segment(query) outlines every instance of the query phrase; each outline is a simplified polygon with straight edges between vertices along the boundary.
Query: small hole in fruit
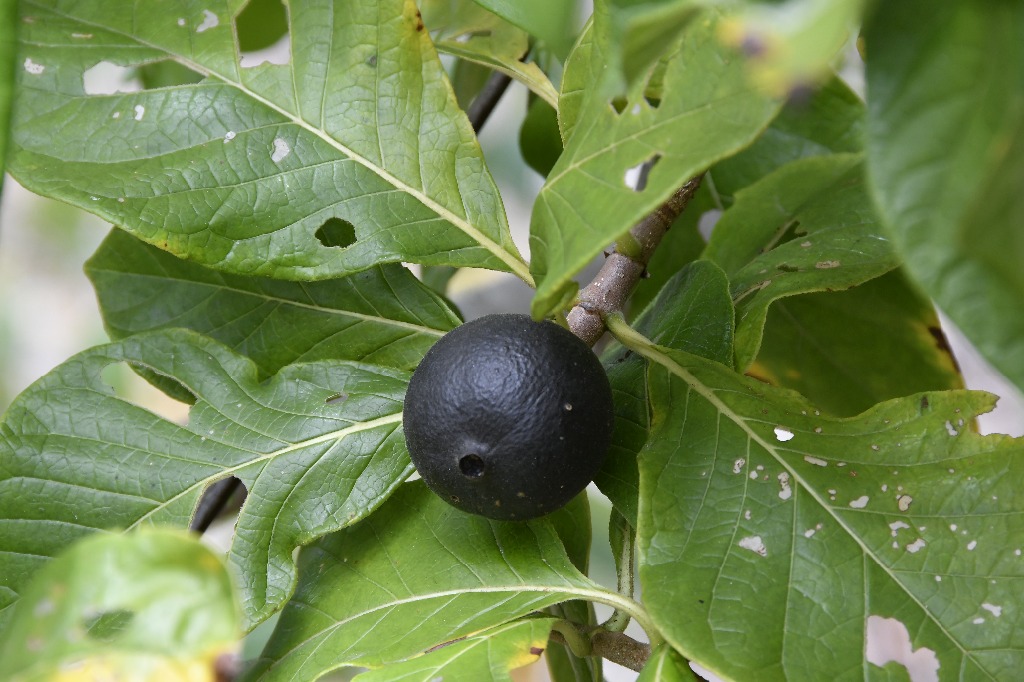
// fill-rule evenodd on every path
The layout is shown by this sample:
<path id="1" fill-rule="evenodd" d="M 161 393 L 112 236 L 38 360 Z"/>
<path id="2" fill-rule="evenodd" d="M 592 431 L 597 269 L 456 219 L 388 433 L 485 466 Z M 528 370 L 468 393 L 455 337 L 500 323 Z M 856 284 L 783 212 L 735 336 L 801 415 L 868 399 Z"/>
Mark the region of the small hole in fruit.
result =
<path id="1" fill-rule="evenodd" d="M 460 458 L 459 465 L 461 471 L 465 476 L 473 478 L 480 478 L 484 473 L 484 462 L 477 454 L 470 454 Z"/>

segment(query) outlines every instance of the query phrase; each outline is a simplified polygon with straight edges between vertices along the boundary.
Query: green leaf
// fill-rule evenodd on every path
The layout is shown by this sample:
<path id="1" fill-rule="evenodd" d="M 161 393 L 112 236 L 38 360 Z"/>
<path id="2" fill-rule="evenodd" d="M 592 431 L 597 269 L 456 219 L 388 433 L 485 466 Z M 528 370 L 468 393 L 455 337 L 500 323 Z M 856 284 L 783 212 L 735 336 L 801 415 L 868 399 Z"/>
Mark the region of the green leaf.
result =
<path id="1" fill-rule="evenodd" d="M 84 268 L 96 290 L 107 331 L 116 339 L 147 331 L 171 327 L 186 327 L 213 337 L 256 362 L 261 379 L 292 363 L 319 360 L 352 360 L 401 369 L 414 370 L 427 349 L 445 333 L 459 324 L 459 319 L 440 298 L 399 265 L 378 266 L 346 278 L 304 284 L 222 273 L 174 257 L 119 230 L 113 230 Z"/>
<path id="2" fill-rule="evenodd" d="M 226 567 L 212 551 L 184 533 L 152 530 L 126 535 L 95 535 L 76 544 L 37 572 L 18 605 L 4 637 L 0 642 L 0 678 L 13 682 L 34 680 L 77 679 L 187 679 L 212 679 L 216 658 L 234 649 L 240 635 L 236 603 Z"/>
<path id="3" fill-rule="evenodd" d="M 740 59 L 715 41 L 717 15 L 709 12 L 704 20 L 689 22 L 667 61 L 662 99 L 656 106 L 643 97 L 643 82 L 637 84 L 620 103 L 613 73 L 591 66 L 599 80 L 585 83 L 585 99 L 574 131 L 534 205 L 531 226 L 532 271 L 540 284 L 532 305 L 532 314 L 539 318 L 553 311 L 575 292 L 577 285 L 571 278 L 613 241 L 659 205 L 686 180 L 750 143 L 776 114 L 781 104 L 752 90 L 745 80 Z M 605 56 L 612 47 L 601 14 L 596 15 L 590 59 L 605 65 Z M 627 172 L 645 162 L 657 160 L 642 191 L 635 191 L 626 182 Z"/>
<path id="4" fill-rule="evenodd" d="M 681 656 L 666 644 L 658 648 L 651 656 L 636 682 L 694 682 L 699 680 Z"/>
<path id="5" fill-rule="evenodd" d="M 865 30 L 867 55 L 869 179 L 882 215 L 911 274 L 988 360 L 1019 387 L 1024 388 L 1024 271 L 1020 266 L 1024 258 L 1024 196 L 1019 189 L 1024 185 L 1024 8 L 1019 4 L 962 0 L 935 5 L 919 1 L 880 4 Z"/>
<path id="6" fill-rule="evenodd" d="M 37 0 L 23 3 L 22 53 L 32 68 L 19 70 L 11 173 L 31 190 L 75 204 L 176 255 L 234 273 L 290 279 L 322 279 L 360 271 L 383 262 L 466 265 L 512 271 L 529 282 L 530 276 L 511 239 L 501 200 L 466 117 L 460 109 L 412 0 L 363 0 L 338 4 L 295 1 L 290 14 L 291 64 L 240 67 L 231 9 L 226 3 L 189 0 L 173 12 L 115 12 L 103 0 Z M 200 83 L 132 93 L 86 94 L 83 74 L 102 60 L 125 67 L 170 59 L 206 77 Z M 327 246 L 316 235 L 331 220 L 347 224 L 354 242 Z"/>
<path id="7" fill-rule="evenodd" d="M 897 270 L 846 291 L 795 296 L 775 302 L 769 310 L 760 351 L 747 373 L 776 385 L 796 390 L 821 409 L 838 416 L 853 416 L 882 401 L 924 391 L 963 388 L 963 383 L 933 306 L 910 285 L 902 271 Z"/>
<path id="8" fill-rule="evenodd" d="M 4 167 L 8 144 L 10 115 L 12 103 L 16 64 L 16 38 L 18 23 L 17 18 L 17 2 L 13 0 L 0 0 L 0 187 L 2 187 Z"/>
<path id="9" fill-rule="evenodd" d="M 637 320 L 637 328 L 667 346 L 692 352 L 724 364 L 731 364 L 733 353 L 733 312 L 727 279 L 721 269 L 710 261 L 697 261 L 688 265 L 667 283 L 655 300 Z M 595 480 L 598 487 L 612 502 L 617 510 L 635 527 L 637 518 L 638 476 L 636 457 L 647 441 L 650 423 L 644 363 L 640 357 L 618 344 L 611 344 L 601 357 L 612 386 L 616 417 L 612 441 L 606 460 Z"/>
<path id="10" fill-rule="evenodd" d="M 474 0 L 477 4 L 500 16 L 545 42 L 557 56 L 563 57 L 567 54 L 573 39 L 573 25 L 577 9 L 576 0 Z"/>
<path id="11" fill-rule="evenodd" d="M 435 41 L 436 47 L 440 51 L 503 73 L 522 83 L 553 107 L 557 107 L 558 93 L 546 75 L 536 63 L 523 61 L 530 49 L 528 34 L 496 15 L 484 9 L 472 0 L 461 0 L 454 2 L 443 0 L 434 0 L 423 5 L 424 19 L 429 30 L 436 31 Z"/>
<path id="12" fill-rule="evenodd" d="M 513 682 L 508 671 L 534 663 L 545 650 L 554 618 L 532 618 L 505 624 L 430 651 L 424 655 L 355 676 L 353 682 L 433 682 L 439 679 L 459 679 L 486 682 Z"/>
<path id="13" fill-rule="evenodd" d="M 858 25 L 865 0 L 789 0 L 782 2 L 746 2 L 722 28 L 722 37 L 729 44 L 742 49 L 748 58 L 747 65 L 752 81 L 767 92 L 781 97 L 825 79 Z"/>
<path id="14" fill-rule="evenodd" d="M 940 678 L 1010 679 L 1024 664 L 1016 605 L 1024 585 L 1024 564 L 1014 541 L 1024 537 L 1024 496 L 1018 483 L 1024 471 L 1022 442 L 1003 436 L 978 436 L 968 422 L 994 405 L 994 395 L 963 391 L 935 392 L 886 402 L 852 419 L 822 416 L 798 394 L 768 386 L 698 357 L 651 344 L 619 320 L 611 321 L 617 337 L 651 361 L 649 387 L 654 413 L 651 438 L 641 457 L 640 578 L 649 611 L 674 649 L 729 679 L 827 679 L 842 670 L 859 679 L 874 676 L 885 660 L 875 652 L 902 632 L 916 657 L 934 661 Z"/>
<path id="15" fill-rule="evenodd" d="M 751 146 L 735 155 L 716 164 L 711 173 L 716 194 L 726 206 L 731 205 L 737 191 L 750 185 L 788 162 L 802 158 L 848 152 L 863 152 L 865 106 L 860 98 L 838 77 L 833 77 L 807 98 L 796 98 L 788 102 L 771 125 Z"/>
<path id="16" fill-rule="evenodd" d="M 408 373 L 342 361 L 287 366 L 266 383 L 259 383 L 255 364 L 216 342 L 184 329 L 138 335 L 78 354 L 38 381 L 14 401 L 0 425 L 0 609 L 12 603 L 30 576 L 73 540 L 101 529 L 128 529 L 155 524 L 187 525 L 202 492 L 209 484 L 232 475 L 242 480 L 248 491 L 228 558 L 240 580 L 241 599 L 248 629 L 271 614 L 288 598 L 296 583 L 293 549 L 368 515 L 412 471 L 399 422 Z M 121 362 L 146 369 L 176 382 L 197 398 L 185 427 L 173 423 L 115 396 L 100 375 L 107 366 Z"/>
<path id="17" fill-rule="evenodd" d="M 407 659 L 445 642 L 505 623 L 562 601 L 581 598 L 628 604 L 633 603 L 594 584 L 572 566 L 553 527 L 544 520 L 529 522 L 497 522 L 456 510 L 417 482 L 402 486 L 376 513 L 352 527 L 322 539 L 300 554 L 300 586 L 282 613 L 275 632 L 246 679 L 313 680 L 325 672 L 346 666 L 376 667 Z"/>
<path id="18" fill-rule="evenodd" d="M 767 308 L 777 299 L 802 293 L 850 288 L 894 269 L 899 263 L 866 193 L 860 156 L 847 154 L 803 159 L 788 164 L 736 195 L 736 203 L 722 215 L 713 232 L 704 257 L 719 264 L 729 276 L 732 295 L 737 308 L 736 343 L 736 366 L 744 371 L 754 359 L 760 346 Z"/>

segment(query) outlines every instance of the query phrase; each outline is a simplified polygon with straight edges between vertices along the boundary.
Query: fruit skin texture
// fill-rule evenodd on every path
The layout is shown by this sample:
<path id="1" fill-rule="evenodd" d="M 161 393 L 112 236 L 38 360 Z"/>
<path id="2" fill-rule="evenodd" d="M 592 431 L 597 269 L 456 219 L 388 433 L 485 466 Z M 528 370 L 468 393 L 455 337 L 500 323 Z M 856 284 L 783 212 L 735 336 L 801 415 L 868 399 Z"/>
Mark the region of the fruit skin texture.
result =
<path id="1" fill-rule="evenodd" d="M 408 385 L 403 419 L 406 442 L 412 460 L 422 479 L 433 491 L 458 509 L 499 520 L 524 520 L 550 513 L 568 502 L 588 485 L 602 464 L 610 442 L 614 417 L 610 383 L 599 361 L 589 347 L 569 331 L 551 322 L 536 322 L 526 315 L 498 314 L 471 321 L 448 333 L 428 351 Z"/>

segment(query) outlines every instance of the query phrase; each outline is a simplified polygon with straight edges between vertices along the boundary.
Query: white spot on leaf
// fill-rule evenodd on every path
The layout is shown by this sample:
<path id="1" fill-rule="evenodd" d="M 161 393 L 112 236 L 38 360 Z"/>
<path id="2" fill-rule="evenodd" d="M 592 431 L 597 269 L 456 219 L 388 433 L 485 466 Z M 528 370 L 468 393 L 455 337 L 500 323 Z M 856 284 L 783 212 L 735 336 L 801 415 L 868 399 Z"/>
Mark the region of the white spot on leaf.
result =
<path id="1" fill-rule="evenodd" d="M 910 553 L 916 553 L 920 550 L 925 547 L 926 544 L 924 540 L 919 537 L 916 541 L 906 546 L 906 550 Z"/>
<path id="2" fill-rule="evenodd" d="M 141 121 L 145 113 L 145 107 L 142 105 L 134 105 L 134 113 L 135 111 L 134 119 L 137 121 Z"/>
<path id="3" fill-rule="evenodd" d="M 977 546 L 977 542 L 976 540 L 972 540 L 967 544 L 967 548 L 969 551 L 973 551 L 976 547 Z"/>
<path id="4" fill-rule="evenodd" d="M 224 137 L 224 141 L 225 143 L 229 142 L 235 138 L 237 134 L 233 131 L 228 130 L 225 134 Z"/>
<path id="5" fill-rule="evenodd" d="M 774 431 L 776 438 L 779 442 L 785 442 L 791 440 L 794 436 L 794 434 L 788 430 L 782 427 L 775 427 Z"/>
<path id="6" fill-rule="evenodd" d="M 995 618 L 1001 617 L 1003 607 L 995 605 L 988 603 L 982 603 L 981 607 L 985 610 L 991 613 Z"/>
<path id="7" fill-rule="evenodd" d="M 822 524 L 818 523 L 812 528 L 805 530 L 803 534 L 805 538 L 811 538 L 818 531 L 822 529 Z"/>
<path id="8" fill-rule="evenodd" d="M 24 62 L 24 67 L 25 71 L 33 75 L 39 75 L 44 72 L 46 67 L 44 65 L 36 63 L 30 58 L 26 58 Z"/>
<path id="9" fill-rule="evenodd" d="M 911 528 L 909 525 L 901 521 L 895 521 L 897 522 L 890 523 L 889 526 L 891 530 L 891 536 L 896 537 L 899 530 Z"/>
<path id="10" fill-rule="evenodd" d="M 778 478 L 781 488 L 780 492 L 778 494 L 779 498 L 783 500 L 787 500 L 791 498 L 793 493 L 789 480 L 790 480 L 790 475 L 786 472 L 782 472 L 778 474 Z"/>
<path id="11" fill-rule="evenodd" d="M 851 508 L 860 509 L 865 508 L 869 502 L 869 498 L 866 494 L 850 502 L 849 505 Z"/>
<path id="12" fill-rule="evenodd" d="M 808 455 L 804 457 L 805 461 L 816 466 L 823 467 L 827 467 L 827 461 L 813 456 Z"/>
<path id="13" fill-rule="evenodd" d="M 746 461 L 744 458 L 739 458 L 734 462 L 733 469 L 733 473 L 736 474 L 741 473 L 745 465 Z"/>
<path id="14" fill-rule="evenodd" d="M 179 27 L 183 27 L 187 24 L 185 18 L 178 18 L 177 20 L 177 24 Z"/>
<path id="15" fill-rule="evenodd" d="M 276 163 L 281 161 L 291 153 L 291 149 L 287 142 L 282 138 L 278 137 L 273 140 L 273 151 L 271 155 L 271 160 Z M 572 407 L 571 403 L 566 403 L 564 407 L 567 411 L 571 411 Z"/>
<path id="16" fill-rule="evenodd" d="M 957 436 L 958 432 L 948 419 L 945 423 L 945 427 L 947 432 L 949 436 Z"/>
<path id="17" fill-rule="evenodd" d="M 973 624 L 978 625 L 983 624 L 986 620 L 982 617 L 977 617 L 979 618 L 975 618 L 972 622 Z"/>
<path id="18" fill-rule="evenodd" d="M 816 269 L 830 269 L 835 268 L 840 266 L 840 262 L 836 260 L 827 260 L 825 261 L 817 262 L 815 265 Z"/>
<path id="19" fill-rule="evenodd" d="M 752 514 L 750 510 L 746 510 L 744 513 L 744 519 L 746 520 L 750 520 L 752 516 Z"/>
<path id="20" fill-rule="evenodd" d="M 905 512 L 909 509 L 913 501 L 912 497 L 908 495 L 902 495 L 897 498 L 897 502 L 899 510 Z"/>
<path id="21" fill-rule="evenodd" d="M 740 547 L 756 553 L 761 556 L 767 556 L 767 549 L 760 536 L 743 537 L 738 543 Z"/>
<path id="22" fill-rule="evenodd" d="M 207 9 L 203 9 L 203 20 L 196 30 L 197 33 L 202 33 L 219 25 L 219 17 L 211 11 Z"/>
<path id="23" fill-rule="evenodd" d="M 913 649 L 908 630 L 904 624 L 898 620 L 873 615 L 868 617 L 866 632 L 866 657 L 869 663 L 882 667 L 892 661 L 905 667 L 911 682 L 939 682 L 938 672 L 940 665 L 935 651 L 924 647 Z"/>

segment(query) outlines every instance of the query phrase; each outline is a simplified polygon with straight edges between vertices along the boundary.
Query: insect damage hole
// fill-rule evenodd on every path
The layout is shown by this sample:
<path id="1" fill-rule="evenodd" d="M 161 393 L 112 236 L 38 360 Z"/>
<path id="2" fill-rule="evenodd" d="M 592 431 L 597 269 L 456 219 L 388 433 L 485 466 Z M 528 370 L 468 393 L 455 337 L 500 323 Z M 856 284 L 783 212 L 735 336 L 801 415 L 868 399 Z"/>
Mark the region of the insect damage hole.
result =
<path id="1" fill-rule="evenodd" d="M 101 61 L 83 72 L 83 89 L 86 95 L 108 95 L 120 93 L 140 92 L 143 88 L 142 82 L 138 77 L 135 69 L 118 65 L 107 61 Z"/>
<path id="2" fill-rule="evenodd" d="M 251 0 L 237 16 L 235 22 L 238 38 L 240 67 L 251 68 L 265 63 L 281 65 L 289 64 L 291 60 L 290 38 L 287 11 L 281 0 Z"/>
<path id="3" fill-rule="evenodd" d="M 636 192 L 641 192 L 646 188 L 649 176 L 654 167 L 661 158 L 661 154 L 654 154 L 646 160 L 636 165 L 626 169 L 623 177 L 623 181 L 626 186 Z"/>
<path id="4" fill-rule="evenodd" d="M 483 459 L 475 453 L 471 453 L 462 457 L 459 461 L 459 468 L 463 475 L 470 478 L 480 478 L 485 473 L 485 465 Z"/>
<path id="5" fill-rule="evenodd" d="M 355 227 L 349 222 L 339 218 L 330 218 L 316 231 L 315 236 L 323 246 L 331 248 L 344 248 L 353 244 L 356 240 Z"/>

